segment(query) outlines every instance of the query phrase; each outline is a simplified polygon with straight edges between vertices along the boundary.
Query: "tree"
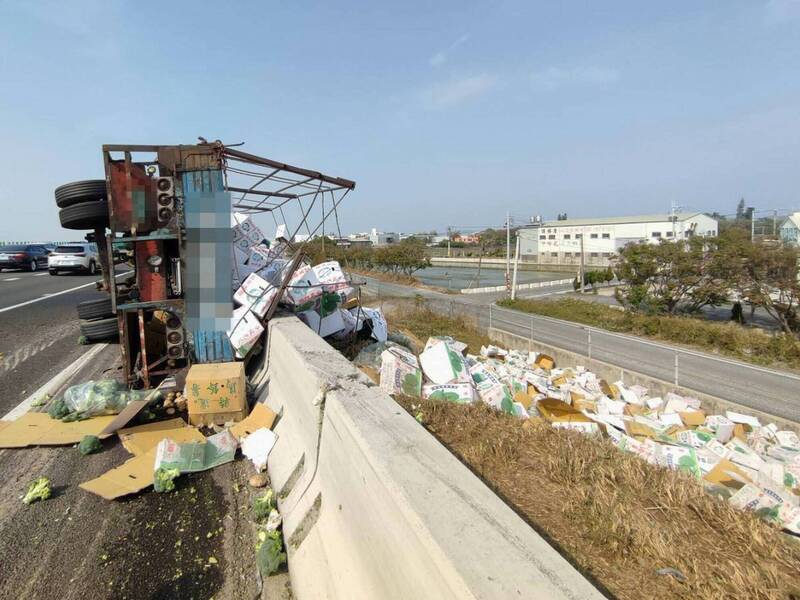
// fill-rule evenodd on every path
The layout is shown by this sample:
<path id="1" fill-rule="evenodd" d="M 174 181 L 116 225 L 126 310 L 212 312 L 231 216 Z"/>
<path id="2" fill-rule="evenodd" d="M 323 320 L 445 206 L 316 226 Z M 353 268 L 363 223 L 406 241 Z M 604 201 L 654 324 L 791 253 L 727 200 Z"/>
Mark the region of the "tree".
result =
<path id="1" fill-rule="evenodd" d="M 719 239 L 716 263 L 719 277 L 726 281 L 732 291 L 756 306 L 762 307 L 780 325 L 782 332 L 800 336 L 800 323 L 798 319 L 798 306 L 800 302 L 800 281 L 798 281 L 798 262 L 800 258 L 797 247 L 777 247 L 751 242 L 746 233 L 734 230 Z"/>
<path id="2" fill-rule="evenodd" d="M 617 298 L 624 306 L 636 310 L 646 310 L 674 314 L 680 311 L 695 312 L 708 305 L 719 305 L 726 300 L 726 287 L 714 265 L 715 254 L 707 239 L 698 238 L 672 242 L 664 241 L 658 244 L 630 244 L 621 250 L 616 262 L 617 277 L 624 283 L 617 290 Z"/>

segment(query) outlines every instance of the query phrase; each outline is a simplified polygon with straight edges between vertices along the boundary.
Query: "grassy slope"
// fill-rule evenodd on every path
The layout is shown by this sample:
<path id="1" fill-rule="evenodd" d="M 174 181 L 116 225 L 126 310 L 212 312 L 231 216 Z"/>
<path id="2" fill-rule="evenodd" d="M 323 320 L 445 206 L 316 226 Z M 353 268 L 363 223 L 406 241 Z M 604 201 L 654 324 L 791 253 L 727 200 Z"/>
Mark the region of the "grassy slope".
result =
<path id="1" fill-rule="evenodd" d="M 418 415 L 424 426 L 477 474 L 538 531 L 569 557 L 576 565 L 619 598 L 800 598 L 800 546 L 751 514 L 735 510 L 730 505 L 707 494 L 697 482 L 675 472 L 653 466 L 629 454 L 623 453 L 604 440 L 519 420 L 480 404 L 466 405 L 399 397 L 397 401 L 413 415 Z M 450 335 L 470 344 L 471 352 L 490 341 L 462 320 L 445 318 L 424 309 L 399 308 L 389 315 L 391 327 L 404 329 L 424 342 L 428 335 Z M 685 582 L 655 573 L 659 568 L 675 568 L 687 578 Z"/>

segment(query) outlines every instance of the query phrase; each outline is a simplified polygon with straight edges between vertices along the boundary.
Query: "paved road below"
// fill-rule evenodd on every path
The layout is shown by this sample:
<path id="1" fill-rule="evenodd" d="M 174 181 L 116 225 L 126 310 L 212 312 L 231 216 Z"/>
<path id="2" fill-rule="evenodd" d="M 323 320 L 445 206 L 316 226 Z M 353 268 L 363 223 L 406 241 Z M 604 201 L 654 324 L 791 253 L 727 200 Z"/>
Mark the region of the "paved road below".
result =
<path id="1" fill-rule="evenodd" d="M 434 310 L 464 313 L 474 317 L 483 329 L 491 325 L 514 334 L 597 359 L 630 370 L 671 382 L 676 381 L 676 358 L 677 354 L 677 381 L 679 385 L 748 407 L 796 422 L 800 422 L 800 375 L 768 369 L 676 346 L 652 342 L 635 336 L 615 334 L 569 322 L 489 306 L 504 294 L 455 295 L 382 282 L 366 277 L 368 283 L 367 292 L 375 295 L 410 297 L 420 294 Z M 562 288 L 537 292 L 539 297 L 565 293 Z"/>

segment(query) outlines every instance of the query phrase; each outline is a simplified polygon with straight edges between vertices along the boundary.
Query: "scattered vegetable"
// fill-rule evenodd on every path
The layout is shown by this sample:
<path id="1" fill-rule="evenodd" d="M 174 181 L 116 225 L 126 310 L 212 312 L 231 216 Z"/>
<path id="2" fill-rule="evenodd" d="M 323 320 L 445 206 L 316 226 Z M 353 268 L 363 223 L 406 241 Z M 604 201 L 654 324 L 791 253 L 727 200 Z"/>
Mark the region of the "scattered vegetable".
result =
<path id="1" fill-rule="evenodd" d="M 253 509 L 255 518 L 257 522 L 264 522 L 268 520 L 270 512 L 275 508 L 274 493 L 272 489 L 268 489 L 263 495 L 255 498 L 253 502 Z"/>
<path id="2" fill-rule="evenodd" d="M 44 477 L 40 477 L 33 481 L 29 486 L 27 492 L 23 498 L 23 502 L 28 505 L 37 500 L 47 500 L 51 495 L 50 480 Z"/>
<path id="3" fill-rule="evenodd" d="M 85 435 L 79 444 L 78 447 L 79 452 L 84 455 L 92 454 L 98 452 L 102 449 L 102 445 L 100 440 L 97 436 L 91 435 Z"/>
<path id="4" fill-rule="evenodd" d="M 282 552 L 283 546 L 282 534 L 278 531 L 260 531 L 258 534 L 258 541 L 256 544 L 256 563 L 263 578 L 276 572 L 282 564 L 286 562 L 286 553 Z"/>
<path id="5" fill-rule="evenodd" d="M 180 470 L 177 468 L 168 468 L 160 467 L 154 471 L 154 488 L 156 492 L 167 492 L 174 491 L 175 489 L 174 479 L 180 475 Z"/>

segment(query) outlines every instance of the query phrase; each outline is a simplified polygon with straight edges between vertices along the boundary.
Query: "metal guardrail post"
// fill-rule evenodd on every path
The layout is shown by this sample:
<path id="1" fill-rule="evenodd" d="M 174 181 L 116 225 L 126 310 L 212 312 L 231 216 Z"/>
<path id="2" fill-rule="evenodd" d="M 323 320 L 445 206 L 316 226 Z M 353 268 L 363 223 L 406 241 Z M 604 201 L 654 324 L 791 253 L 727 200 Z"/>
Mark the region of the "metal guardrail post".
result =
<path id="1" fill-rule="evenodd" d="M 591 329 L 587 329 L 587 339 L 588 357 L 591 361 L 592 357 L 592 346 L 591 333 Z"/>
<path id="2" fill-rule="evenodd" d="M 675 350 L 674 357 L 674 383 L 676 386 L 679 385 L 679 353 Z"/>

